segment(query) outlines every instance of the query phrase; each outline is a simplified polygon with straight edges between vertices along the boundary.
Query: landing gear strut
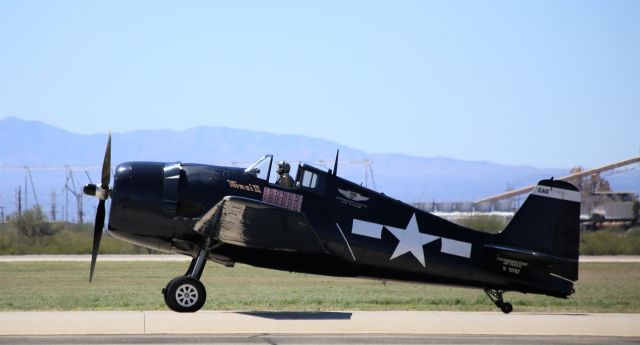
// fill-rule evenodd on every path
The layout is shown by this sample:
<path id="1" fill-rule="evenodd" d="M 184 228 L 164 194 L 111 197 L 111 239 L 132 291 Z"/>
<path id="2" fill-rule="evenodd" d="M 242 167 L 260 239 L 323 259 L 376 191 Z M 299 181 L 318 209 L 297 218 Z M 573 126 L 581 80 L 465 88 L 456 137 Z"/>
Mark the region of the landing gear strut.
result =
<path id="1" fill-rule="evenodd" d="M 201 249 L 196 257 L 192 259 L 189 269 L 183 276 L 179 276 L 171 280 L 162 291 L 166 305 L 172 310 L 178 312 L 194 312 L 200 309 L 204 304 L 206 300 L 206 291 L 204 286 L 199 280 L 204 269 L 207 259 L 207 250 Z"/>
<path id="2" fill-rule="evenodd" d="M 490 289 L 484 289 L 485 292 L 491 301 L 499 308 L 500 308 L 503 313 L 508 314 L 513 311 L 513 307 L 511 303 L 505 302 L 504 303 L 503 297 L 504 291 L 502 290 Z"/>

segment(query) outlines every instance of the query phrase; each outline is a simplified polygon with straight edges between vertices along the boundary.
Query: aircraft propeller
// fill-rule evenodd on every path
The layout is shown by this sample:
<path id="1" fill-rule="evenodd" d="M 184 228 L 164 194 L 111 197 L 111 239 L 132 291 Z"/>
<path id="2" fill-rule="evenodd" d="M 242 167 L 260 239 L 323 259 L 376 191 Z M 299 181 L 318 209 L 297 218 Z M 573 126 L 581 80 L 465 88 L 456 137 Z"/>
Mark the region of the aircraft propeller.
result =
<path id="1" fill-rule="evenodd" d="M 94 226 L 94 231 L 92 251 L 92 258 L 90 272 L 90 277 L 89 281 L 91 282 L 93 277 L 102 234 L 105 220 L 105 201 L 109 196 L 111 191 L 109 187 L 110 180 L 111 160 L 111 132 L 109 136 L 106 149 L 102 167 L 101 185 L 88 184 L 83 187 L 84 194 L 96 197 L 99 199 Z"/>

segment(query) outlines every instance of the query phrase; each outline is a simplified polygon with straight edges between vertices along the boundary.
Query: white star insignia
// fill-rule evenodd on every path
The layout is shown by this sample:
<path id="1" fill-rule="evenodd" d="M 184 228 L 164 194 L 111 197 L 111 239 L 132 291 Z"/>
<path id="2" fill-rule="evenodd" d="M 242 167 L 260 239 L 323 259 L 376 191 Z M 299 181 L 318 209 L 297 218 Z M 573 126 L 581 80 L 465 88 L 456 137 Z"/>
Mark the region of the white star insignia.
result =
<path id="1" fill-rule="evenodd" d="M 423 248 L 424 245 L 439 239 L 443 240 L 442 241 L 440 252 L 446 254 L 453 255 L 468 259 L 471 257 L 472 243 L 421 233 L 418 226 L 415 212 L 411 218 L 407 226 L 403 229 L 357 219 L 353 219 L 351 232 L 354 234 L 382 240 L 382 232 L 383 228 L 387 228 L 399 241 L 389 261 L 408 252 L 409 252 L 421 263 L 423 267 L 426 267 Z"/>
<path id="2" fill-rule="evenodd" d="M 440 238 L 436 236 L 425 234 L 420 232 L 418 226 L 415 213 L 414 213 L 407 226 L 405 229 L 398 228 L 387 226 L 385 227 L 400 241 L 390 259 L 391 260 L 399 256 L 409 252 L 426 268 L 424 255 L 423 246 Z"/>

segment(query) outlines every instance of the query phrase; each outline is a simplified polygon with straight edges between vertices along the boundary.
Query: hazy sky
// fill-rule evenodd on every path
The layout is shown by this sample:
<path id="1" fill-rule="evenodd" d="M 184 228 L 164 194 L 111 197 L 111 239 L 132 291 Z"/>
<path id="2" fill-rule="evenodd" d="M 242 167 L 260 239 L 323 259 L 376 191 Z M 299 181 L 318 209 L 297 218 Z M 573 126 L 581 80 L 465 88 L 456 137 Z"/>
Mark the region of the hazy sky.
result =
<path id="1" fill-rule="evenodd" d="M 0 1 L 0 118 L 9 116 L 42 121 L 79 133 L 166 128 L 178 130 L 196 126 L 223 126 L 324 138 L 370 152 L 394 152 L 425 156 L 439 156 L 549 167 L 594 166 L 640 154 L 640 1 L 335 1 L 225 1 L 4 1 Z"/>

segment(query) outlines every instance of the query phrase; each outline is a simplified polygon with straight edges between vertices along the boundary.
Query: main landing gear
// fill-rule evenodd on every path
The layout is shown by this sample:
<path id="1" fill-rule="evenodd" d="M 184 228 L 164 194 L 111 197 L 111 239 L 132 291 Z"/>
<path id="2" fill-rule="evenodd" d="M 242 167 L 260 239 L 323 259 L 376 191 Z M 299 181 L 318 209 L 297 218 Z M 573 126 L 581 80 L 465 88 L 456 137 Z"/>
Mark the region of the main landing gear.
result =
<path id="1" fill-rule="evenodd" d="M 189 269 L 184 276 L 179 276 L 171 280 L 162 291 L 166 305 L 172 310 L 178 312 L 194 312 L 199 310 L 204 304 L 206 300 L 206 291 L 204 286 L 199 280 L 204 269 L 207 259 L 207 250 L 200 250 L 197 256 L 192 259 Z"/>
<path id="2" fill-rule="evenodd" d="M 504 303 L 503 297 L 504 291 L 502 290 L 490 289 L 484 289 L 485 292 L 489 298 L 503 313 L 508 314 L 513 311 L 513 307 L 511 303 L 505 302 Z"/>

